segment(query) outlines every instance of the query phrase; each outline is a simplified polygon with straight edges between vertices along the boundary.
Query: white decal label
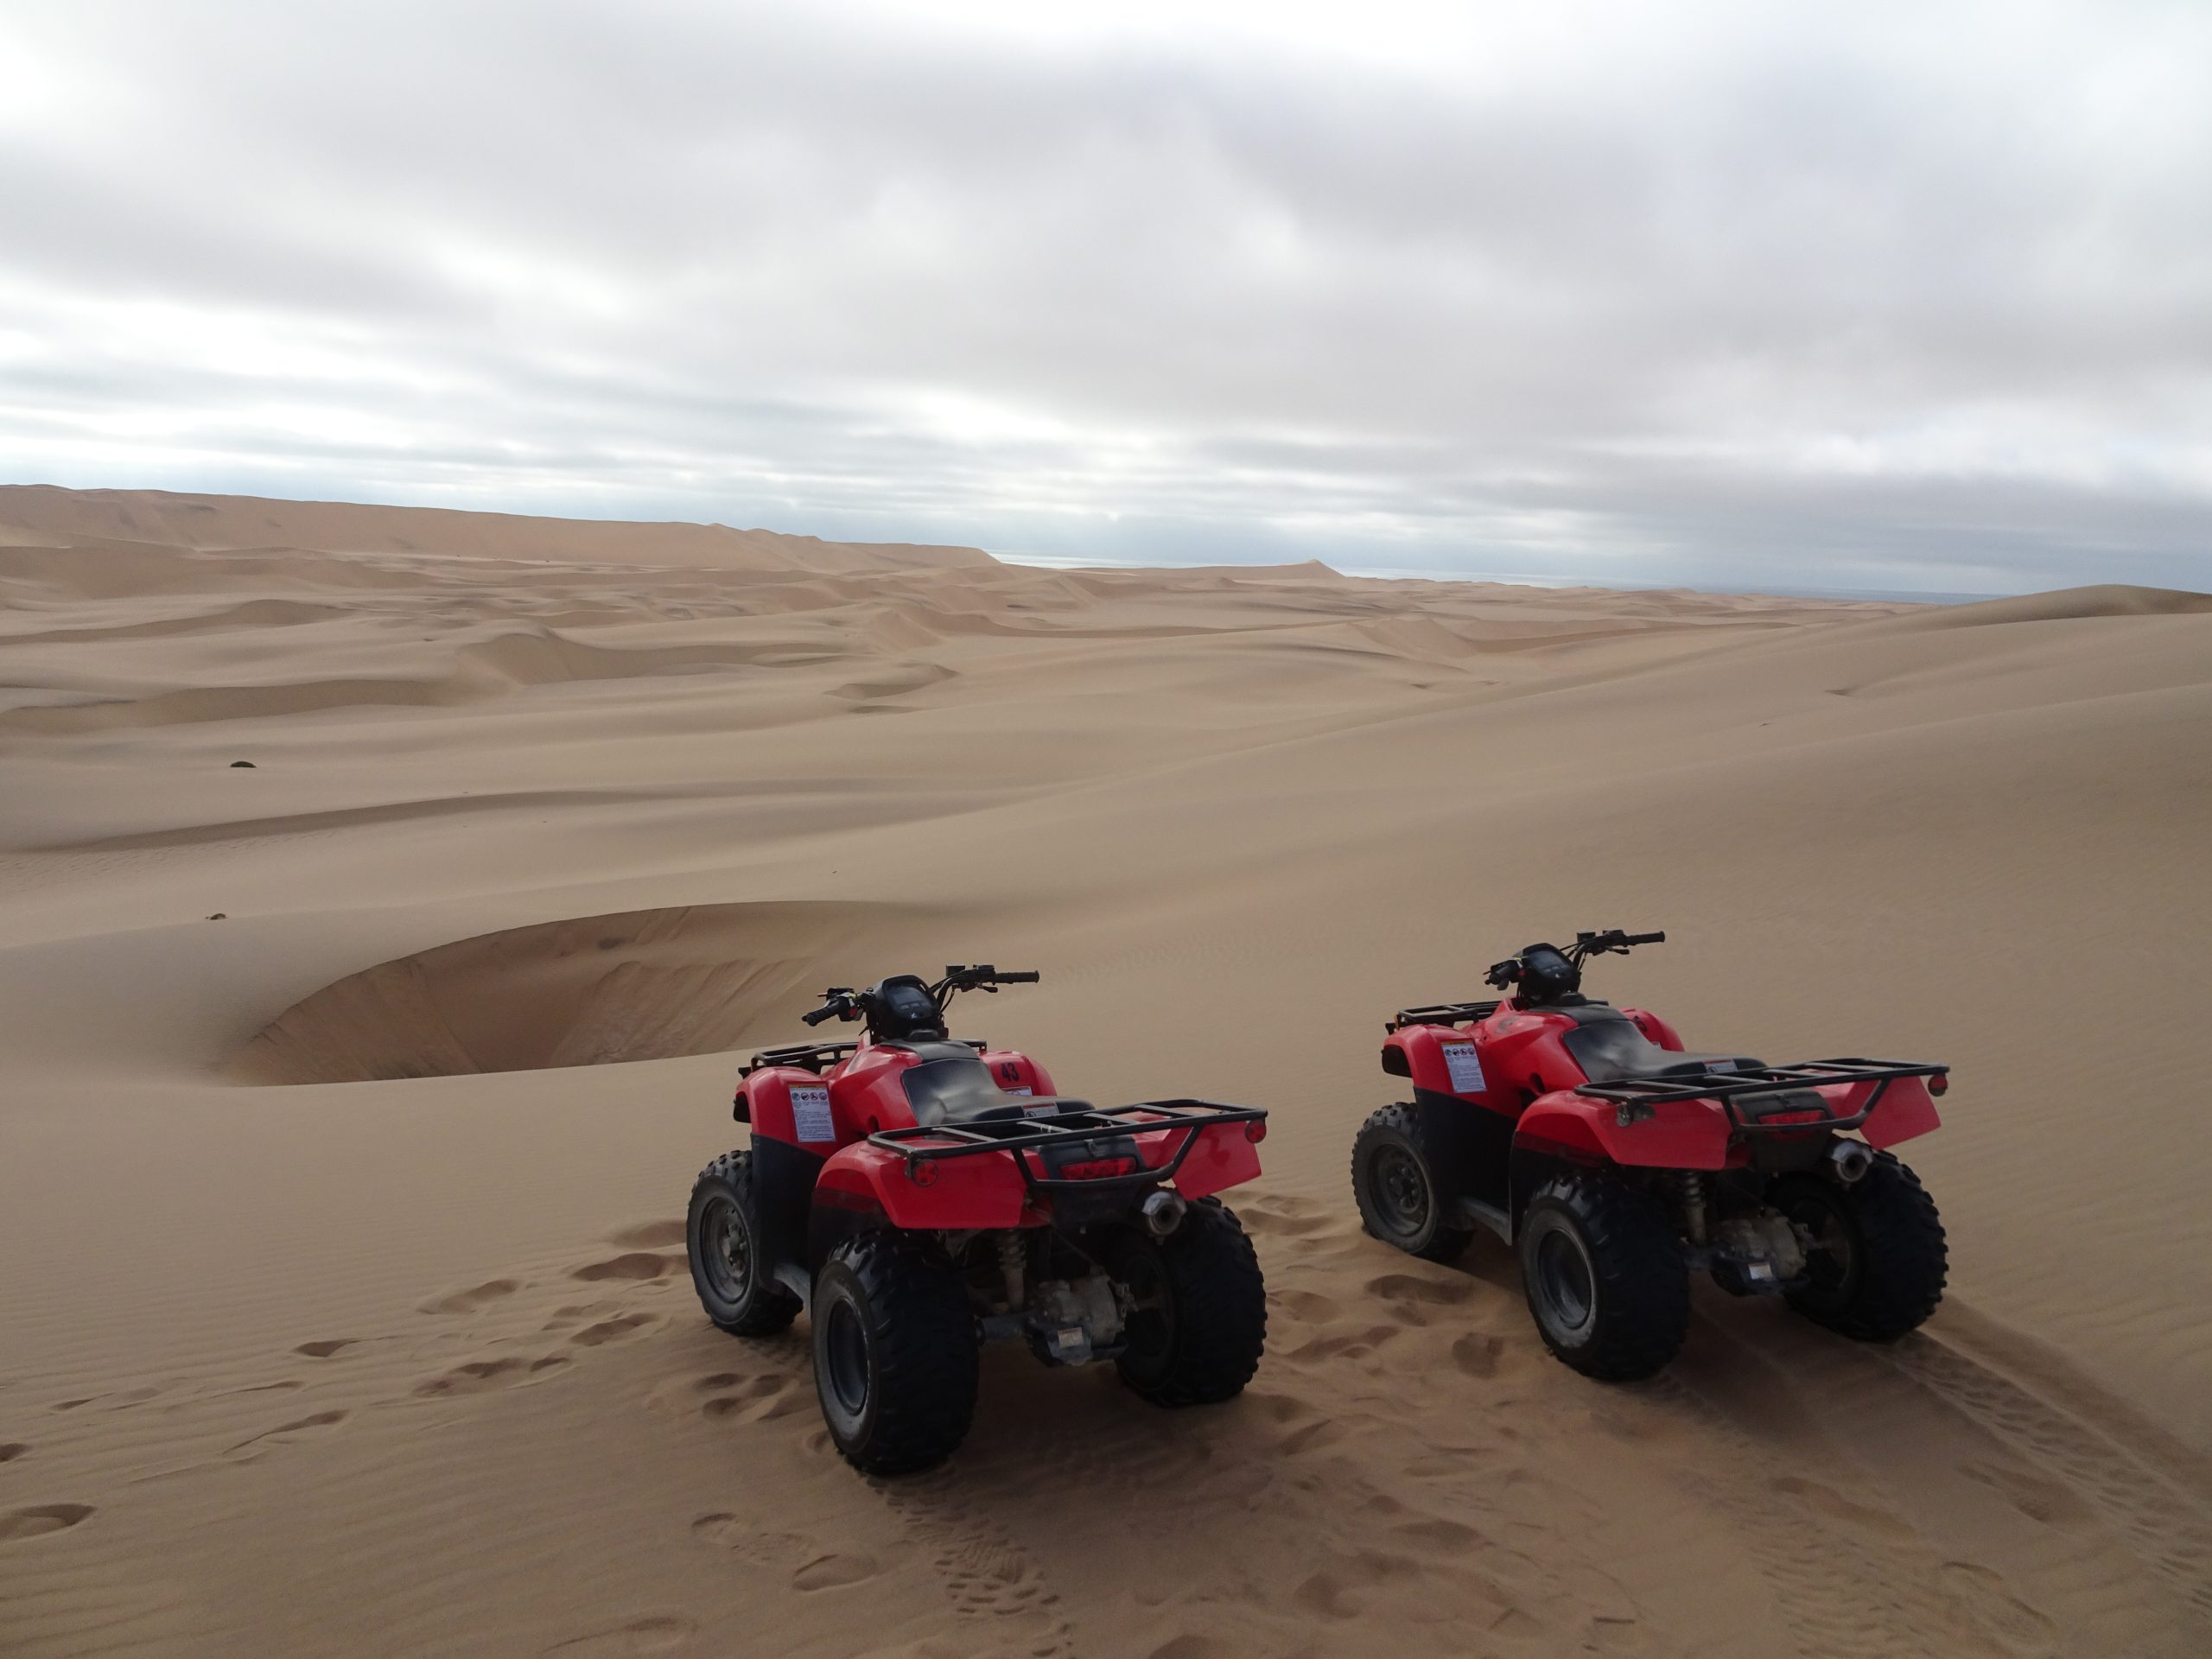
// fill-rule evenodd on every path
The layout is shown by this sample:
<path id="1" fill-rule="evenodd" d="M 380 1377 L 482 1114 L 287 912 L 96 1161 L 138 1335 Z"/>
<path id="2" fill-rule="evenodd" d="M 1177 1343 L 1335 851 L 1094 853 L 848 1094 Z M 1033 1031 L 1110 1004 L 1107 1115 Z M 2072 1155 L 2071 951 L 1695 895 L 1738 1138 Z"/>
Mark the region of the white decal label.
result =
<path id="1" fill-rule="evenodd" d="M 835 1141 L 836 1132 L 830 1102 L 829 1090 L 825 1087 L 792 1087 L 789 1093 L 797 1137 L 800 1141 L 818 1142 Z"/>
<path id="2" fill-rule="evenodd" d="M 1027 1086 L 1007 1086 L 1002 1091 L 1009 1095 L 1027 1096 L 1033 1095 L 1033 1089 Z"/>
<path id="3" fill-rule="evenodd" d="M 1442 1046 L 1453 1093 L 1463 1094 L 1484 1092 L 1486 1087 L 1475 1045 L 1471 1043 L 1446 1043 Z"/>

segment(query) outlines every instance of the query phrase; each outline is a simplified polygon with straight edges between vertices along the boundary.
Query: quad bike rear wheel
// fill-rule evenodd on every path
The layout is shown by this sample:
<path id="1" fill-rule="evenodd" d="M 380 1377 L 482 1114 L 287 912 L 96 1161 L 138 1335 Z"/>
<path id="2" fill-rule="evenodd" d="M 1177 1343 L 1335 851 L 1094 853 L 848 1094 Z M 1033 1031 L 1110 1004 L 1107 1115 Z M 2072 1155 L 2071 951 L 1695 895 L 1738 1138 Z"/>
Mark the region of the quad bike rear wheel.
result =
<path id="1" fill-rule="evenodd" d="M 964 1439 L 972 1420 L 977 1393 L 978 1334 L 965 1287 L 950 1262 L 938 1250 L 905 1233 L 879 1229 L 838 1244 L 815 1279 L 810 1313 L 817 1396 L 832 1440 L 846 1460 L 868 1475 L 897 1475 L 929 1468 L 950 1455 Z"/>
<path id="2" fill-rule="evenodd" d="M 1865 1177 L 1848 1185 L 1816 1173 L 1795 1173 L 1777 1180 L 1769 1190 L 1769 1202 L 1811 1237 L 1804 1275 L 1784 1291 L 1791 1306 L 1808 1319 L 1860 1341 L 1890 1341 L 1916 1329 L 1933 1313 L 1942 1298 L 1947 1278 L 1947 1239 L 1935 1205 L 1910 1168 L 1887 1152 L 1877 1152 Z"/>
<path id="3" fill-rule="evenodd" d="M 1212 1198 L 1192 1204 L 1180 1225 L 1163 1240 L 1133 1228 L 1119 1235 L 1106 1256 L 1109 1271 L 1127 1289 L 1132 1304 L 1117 1370 L 1126 1385 L 1154 1404 L 1173 1407 L 1223 1402 L 1240 1393 L 1255 1372 L 1265 1346 L 1265 1284 L 1254 1248 L 1234 1213 Z"/>
<path id="4" fill-rule="evenodd" d="M 1464 1255 L 1473 1236 L 1471 1229 L 1448 1224 L 1452 1195 L 1439 1173 L 1444 1166 L 1436 1137 L 1416 1107 L 1395 1103 L 1370 1114 L 1355 1140 L 1351 1169 L 1356 1199 L 1366 1231 L 1410 1255 L 1446 1264 Z"/>
<path id="5" fill-rule="evenodd" d="M 1602 1174 L 1576 1173 L 1554 1179 L 1537 1191 L 1524 1213 L 1517 1237 L 1526 1298 L 1541 1336 L 1554 1356 L 1584 1375 L 1611 1382 L 1652 1376 L 1675 1356 L 1686 1338 L 1689 1305 L 1687 1262 L 1672 1224 L 1663 1208 L 1647 1195 Z"/>
<path id="6" fill-rule="evenodd" d="M 711 1321 L 730 1334 L 755 1337 L 777 1334 L 790 1327 L 800 1310 L 799 1300 L 773 1281 L 760 1244 L 760 1230 L 753 1189 L 750 1154 L 736 1150 L 720 1157 L 701 1172 L 692 1192 L 687 1213 L 687 1252 L 695 1287 Z"/>

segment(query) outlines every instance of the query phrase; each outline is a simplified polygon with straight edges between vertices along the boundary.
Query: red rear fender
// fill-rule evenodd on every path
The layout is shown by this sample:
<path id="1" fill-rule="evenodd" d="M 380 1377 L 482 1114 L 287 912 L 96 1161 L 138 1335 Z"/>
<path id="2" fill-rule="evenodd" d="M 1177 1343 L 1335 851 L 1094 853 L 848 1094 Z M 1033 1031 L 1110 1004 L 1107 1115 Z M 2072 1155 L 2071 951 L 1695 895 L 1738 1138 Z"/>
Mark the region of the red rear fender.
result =
<path id="1" fill-rule="evenodd" d="M 1726 1166 L 1731 1126 L 1722 1105 L 1711 1100 L 1666 1101 L 1655 1103 L 1651 1116 L 1622 1127 L 1614 1104 L 1562 1090 L 1539 1098 L 1520 1117 L 1515 1129 L 1515 1148 L 1583 1160 L 1595 1157 L 1622 1166 L 1708 1170 L 1719 1170 Z"/>
<path id="2" fill-rule="evenodd" d="M 893 1225 L 904 1229 L 936 1230 L 1001 1229 L 1020 1225 L 1027 1194 L 1023 1177 L 1010 1157 L 995 1154 L 934 1160 L 916 1166 L 927 1176 L 926 1185 L 909 1178 L 906 1157 L 862 1141 L 847 1147 L 828 1160 L 815 1186 L 815 1204 L 830 1207 L 880 1211 Z"/>
<path id="3" fill-rule="evenodd" d="M 1257 1145 L 1247 1133 L 1251 1125 L 1229 1122 L 1197 1131 L 1197 1139 L 1172 1183 L 1185 1198 L 1203 1198 L 1255 1179 L 1262 1171 Z M 1139 1137 L 1147 1164 L 1155 1166 L 1171 1157 L 1181 1136 L 1170 1134 Z M 1157 1151 L 1147 1143 L 1160 1142 Z"/>
<path id="4" fill-rule="evenodd" d="M 1924 1078 L 1910 1077 L 1891 1081 L 1859 1132 L 1871 1146 L 1882 1149 L 1940 1128 L 1940 1119 Z M 1854 1086 L 1842 1109 L 1853 1115 L 1862 1109 L 1878 1084 L 1867 1084 Z"/>

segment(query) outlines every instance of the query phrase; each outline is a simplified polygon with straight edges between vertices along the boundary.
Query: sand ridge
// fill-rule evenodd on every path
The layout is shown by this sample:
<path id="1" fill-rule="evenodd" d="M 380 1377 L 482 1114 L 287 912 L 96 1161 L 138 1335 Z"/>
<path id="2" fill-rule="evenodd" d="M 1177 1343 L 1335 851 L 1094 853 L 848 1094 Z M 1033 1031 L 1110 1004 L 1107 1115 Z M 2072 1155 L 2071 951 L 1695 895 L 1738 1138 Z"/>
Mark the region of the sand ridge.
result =
<path id="1" fill-rule="evenodd" d="M 628 526 L 140 493 L 0 490 L 0 1241 L 9 1292 L 0 1376 L 0 1648 L 9 1651 L 648 1653 L 950 1654 L 2196 1654 L 2212 1638 L 2212 1287 L 2196 1122 L 2212 811 L 2212 599 L 2113 588 L 1950 607 L 1350 579 L 1326 570 L 1038 571 L 963 550 L 865 548 L 696 526 Z M 1158 1414 L 1099 1376 L 991 1353 L 975 1435 L 939 1474 L 880 1487 L 852 1478 L 822 1435 L 804 1339 L 736 1344 L 699 1318 L 677 1222 L 692 1172 L 727 1147 L 736 1058 L 791 1036 L 816 987 L 977 957 L 1044 969 L 1044 983 L 961 1008 L 964 1031 L 1025 1046 L 1093 1098 L 1189 1091 L 1270 1106 L 1265 1179 L 1236 1198 L 1270 1281 L 1270 1352 L 1245 1399 L 1217 1411 Z M 1873 1351 L 1700 1287 L 1688 1350 L 1655 1384 L 1599 1389 L 1544 1357 L 1501 1249 L 1439 1268 L 1361 1236 L 1344 1177 L 1351 1129 L 1395 1090 L 1374 1052 L 1391 1007 L 1474 992 L 1482 965 L 1535 937 L 1605 924 L 1670 931 L 1593 989 L 1664 1010 L 1690 1038 L 1780 1058 L 1873 1051 L 1950 1061 L 1945 1129 L 1910 1150 L 1951 1227 L 1953 1296 L 1923 1335 Z"/>

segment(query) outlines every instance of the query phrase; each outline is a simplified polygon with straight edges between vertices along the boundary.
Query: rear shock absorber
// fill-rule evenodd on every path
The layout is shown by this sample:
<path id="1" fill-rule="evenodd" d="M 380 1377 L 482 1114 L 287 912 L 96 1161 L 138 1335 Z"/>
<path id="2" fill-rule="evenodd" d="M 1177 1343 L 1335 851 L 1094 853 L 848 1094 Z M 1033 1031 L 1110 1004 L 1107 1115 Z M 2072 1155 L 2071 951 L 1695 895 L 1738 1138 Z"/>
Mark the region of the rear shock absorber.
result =
<path id="1" fill-rule="evenodd" d="M 1027 1234 L 1019 1228 L 1005 1230 L 998 1237 L 999 1256 L 1009 1310 L 1017 1314 L 1024 1310 L 1026 1304 L 1025 1274 L 1027 1250 Z"/>
<path id="2" fill-rule="evenodd" d="M 1707 1210 L 1704 1176 L 1700 1171 L 1682 1171 L 1678 1173 L 1679 1190 L 1687 1236 L 1694 1245 L 1701 1245 L 1707 1242 Z"/>

